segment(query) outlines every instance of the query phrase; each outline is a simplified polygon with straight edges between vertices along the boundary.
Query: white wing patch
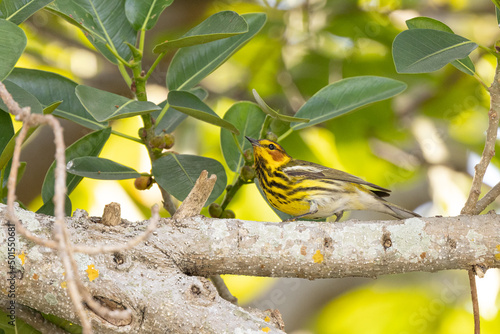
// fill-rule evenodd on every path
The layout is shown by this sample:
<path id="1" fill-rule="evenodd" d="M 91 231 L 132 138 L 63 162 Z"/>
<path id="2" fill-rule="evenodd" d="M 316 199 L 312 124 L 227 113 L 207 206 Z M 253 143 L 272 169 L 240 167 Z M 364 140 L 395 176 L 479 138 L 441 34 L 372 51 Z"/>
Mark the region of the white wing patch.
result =
<path id="1" fill-rule="evenodd" d="M 304 166 L 296 165 L 298 166 L 293 166 L 284 168 L 283 170 L 285 173 L 296 172 L 302 172 L 315 173 L 319 173 L 323 171 L 325 169 L 323 168 L 319 168 L 315 166 Z"/>

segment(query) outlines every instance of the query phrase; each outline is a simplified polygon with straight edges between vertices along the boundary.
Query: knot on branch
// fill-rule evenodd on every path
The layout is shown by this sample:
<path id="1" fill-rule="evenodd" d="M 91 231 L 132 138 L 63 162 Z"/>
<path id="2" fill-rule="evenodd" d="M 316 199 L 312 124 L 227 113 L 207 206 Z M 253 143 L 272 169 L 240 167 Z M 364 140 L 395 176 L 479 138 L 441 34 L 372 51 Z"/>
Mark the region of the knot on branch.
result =
<path id="1" fill-rule="evenodd" d="M 188 286 L 184 293 L 187 300 L 189 300 L 198 305 L 203 306 L 209 306 L 213 304 L 216 300 L 217 295 L 217 291 L 207 278 L 200 277 L 198 282 L 194 282 Z"/>
<path id="2" fill-rule="evenodd" d="M 95 315 L 104 320 L 115 326 L 126 326 L 132 324 L 132 313 L 121 303 L 115 301 L 103 296 L 94 296 L 93 299 L 97 302 L 96 304 L 102 309 L 96 310 L 92 308 L 96 306 L 94 303 L 93 307 L 86 305 L 90 310 L 94 312 Z"/>

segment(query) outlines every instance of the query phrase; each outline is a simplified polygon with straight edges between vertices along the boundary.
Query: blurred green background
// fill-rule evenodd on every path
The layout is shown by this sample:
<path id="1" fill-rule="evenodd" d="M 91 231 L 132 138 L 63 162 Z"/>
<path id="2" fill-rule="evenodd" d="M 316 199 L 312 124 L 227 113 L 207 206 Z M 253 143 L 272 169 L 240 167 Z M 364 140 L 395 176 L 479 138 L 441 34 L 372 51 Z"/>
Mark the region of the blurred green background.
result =
<path id="1" fill-rule="evenodd" d="M 269 105 L 291 115 L 319 89 L 342 78 L 364 75 L 377 75 L 407 82 L 408 90 L 393 99 L 377 103 L 317 126 L 293 133 L 281 143 L 292 156 L 343 170 L 393 190 L 392 201 L 425 215 L 457 215 L 465 202 L 471 182 L 471 173 L 483 147 L 490 97 L 478 80 L 448 65 L 440 71 L 418 75 L 396 74 L 390 49 L 396 34 L 406 29 L 405 20 L 418 16 L 427 16 L 443 21 L 458 34 L 491 48 L 500 35 L 491 0 L 370 0 L 281 0 L 239 1 L 177 0 L 162 15 L 156 27 L 147 34 L 145 68 L 155 60 L 151 48 L 160 42 L 178 37 L 213 13 L 224 10 L 267 13 L 268 21 L 263 30 L 227 62 L 201 83 L 210 94 L 206 102 L 222 117 L 234 102 L 243 100 L 254 101 L 251 90 L 256 89 Z M 381 277 L 377 279 L 351 278 L 312 281 L 231 276 L 224 277 L 230 288 L 243 305 L 280 310 L 288 333 L 472 333 L 473 327 L 467 272 L 450 271 L 437 273 L 413 273 Z M 54 71 L 81 83 L 127 96 L 131 96 L 116 67 L 98 54 L 79 30 L 46 11 L 41 11 L 21 25 L 28 37 L 28 46 L 17 66 Z M 105 204 L 113 201 L 122 204 L 122 217 L 132 221 L 148 218 L 150 206 L 162 200 L 157 186 L 145 191 L 136 191 L 132 180 L 108 181 L 85 179 L 70 197 L 74 207 L 85 209 L 92 215 L 101 215 Z M 18 192 L 18 199 L 36 211 L 42 204 L 39 192 L 45 174 L 51 162 L 52 136 L 49 129 L 41 129 L 25 148 L 21 160 L 29 162 Z M 176 140 L 175 151 L 210 157 L 224 163 L 220 147 L 220 128 L 189 118 L 174 133 Z M 500 271 L 490 270 L 478 283 L 483 333 L 500 333 Z M 260 196 L 254 184 L 243 187 L 229 206 L 240 220 L 279 221 L 277 217 Z M 100 155 L 130 166 L 141 172 L 149 172 L 151 167 L 143 146 L 113 135 Z M 165 76 L 171 56 L 165 57 L 149 81 L 147 87 L 149 100 L 158 103 L 166 99 Z M 479 77 L 489 85 L 494 77 L 495 57 L 476 50 L 471 55 Z M 113 128 L 135 136 L 142 124 L 139 117 L 113 122 Z M 66 141 L 68 145 L 89 131 L 64 120 Z M 491 186 L 500 180 L 500 159 L 496 156 L 484 182 Z M 388 218 L 370 213 L 357 213 L 346 217 L 361 219 Z M 272 130 L 280 134 L 284 128 L 277 122 Z M 228 178 L 232 181 L 233 173 L 227 168 Z M 489 209 L 499 209 L 498 200 Z"/>

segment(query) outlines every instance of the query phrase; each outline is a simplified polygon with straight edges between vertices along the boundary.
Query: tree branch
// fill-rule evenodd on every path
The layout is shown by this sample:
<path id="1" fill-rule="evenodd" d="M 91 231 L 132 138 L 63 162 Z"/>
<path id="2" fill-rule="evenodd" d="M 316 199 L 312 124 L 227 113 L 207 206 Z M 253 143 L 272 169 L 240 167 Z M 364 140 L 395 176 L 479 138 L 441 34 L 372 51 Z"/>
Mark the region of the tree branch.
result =
<path id="1" fill-rule="evenodd" d="M 232 219 L 214 219 L 198 216 L 177 221 L 165 218 L 149 240 L 131 249 L 112 254 L 83 255 L 75 254 L 78 278 L 94 298 L 111 301 L 130 312 L 129 323 L 115 326 L 86 308 L 95 331 L 101 333 L 112 333 L 119 330 L 150 332 L 159 327 L 177 332 L 232 332 L 234 328 L 250 329 L 270 327 L 272 333 L 281 333 L 266 322 L 264 312 L 244 310 L 220 298 L 215 289 L 203 276 L 229 274 L 282 277 L 297 277 L 311 279 L 352 276 L 375 277 L 380 275 L 416 271 L 432 271 L 452 269 L 468 269 L 477 262 L 486 267 L 500 267 L 499 255 L 496 246 L 500 244 L 500 218 L 494 214 L 477 216 L 415 218 L 404 220 L 328 223 L 303 221 L 286 223 L 257 222 Z M 19 247 L 27 256 L 24 266 L 18 265 L 19 273 L 17 302 L 47 313 L 54 314 L 78 323 L 65 289 L 60 284 L 66 280 L 60 261 L 43 247 L 29 242 L 20 236 Z M 66 224 L 73 244 L 86 242 L 89 247 L 105 244 L 121 244 L 143 233 L 149 222 L 121 224 L 110 228 L 83 218 L 66 218 Z M 31 232 L 40 237 L 50 237 L 51 218 L 16 208 L 16 213 Z M 0 290 L 6 287 L 7 261 L 0 261 Z M 99 271 L 97 279 L 90 282 L 85 271 L 90 264 Z M 6 225 L 6 207 L 0 204 L 0 224 Z M 5 237 L 0 235 L 1 254 L 4 254 Z M 48 298 L 56 303 L 47 303 Z M 32 279 L 36 272 L 38 279 Z"/>

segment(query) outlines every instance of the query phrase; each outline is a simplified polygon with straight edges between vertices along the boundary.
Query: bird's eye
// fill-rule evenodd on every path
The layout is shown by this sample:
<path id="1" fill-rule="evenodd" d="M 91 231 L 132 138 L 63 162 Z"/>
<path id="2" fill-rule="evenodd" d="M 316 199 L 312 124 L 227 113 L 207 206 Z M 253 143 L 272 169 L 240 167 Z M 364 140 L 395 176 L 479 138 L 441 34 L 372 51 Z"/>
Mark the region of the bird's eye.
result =
<path id="1" fill-rule="evenodd" d="M 269 144 L 268 148 L 271 150 L 274 150 L 276 148 L 274 144 Z"/>

